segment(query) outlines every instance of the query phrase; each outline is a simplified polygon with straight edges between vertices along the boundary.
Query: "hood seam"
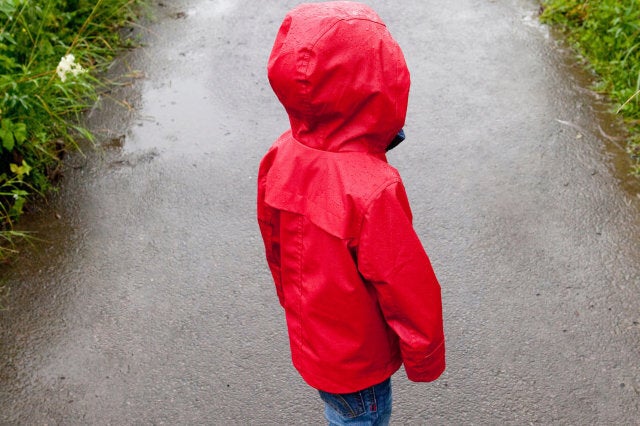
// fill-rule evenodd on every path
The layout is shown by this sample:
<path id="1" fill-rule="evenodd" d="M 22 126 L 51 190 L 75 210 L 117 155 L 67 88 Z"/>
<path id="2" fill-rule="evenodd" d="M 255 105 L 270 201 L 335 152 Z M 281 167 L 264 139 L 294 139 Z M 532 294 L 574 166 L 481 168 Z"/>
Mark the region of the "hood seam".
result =
<path id="1" fill-rule="evenodd" d="M 330 31 L 337 25 L 342 22 L 353 21 L 357 20 L 360 21 L 366 21 L 386 28 L 386 25 L 382 22 L 366 18 L 351 17 L 347 18 L 336 18 L 336 21 L 332 23 L 329 27 L 318 36 L 310 46 L 303 58 L 303 67 L 304 69 L 301 81 L 307 81 L 309 75 L 308 68 L 310 63 L 311 53 L 314 52 L 317 45 L 325 36 Z M 309 96 L 309 91 L 308 87 L 305 87 L 303 102 L 305 103 L 305 116 L 309 116 L 310 103 Z"/>

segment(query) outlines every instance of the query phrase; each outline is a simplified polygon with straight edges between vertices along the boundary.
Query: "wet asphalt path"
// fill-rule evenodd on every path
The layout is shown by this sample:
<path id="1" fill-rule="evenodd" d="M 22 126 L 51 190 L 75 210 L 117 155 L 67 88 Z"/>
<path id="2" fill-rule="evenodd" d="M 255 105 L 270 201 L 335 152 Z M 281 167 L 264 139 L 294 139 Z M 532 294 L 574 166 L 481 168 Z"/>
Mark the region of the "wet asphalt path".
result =
<path id="1" fill-rule="evenodd" d="M 106 99 L 90 114 L 92 124 L 106 139 L 104 152 L 71 157 L 62 190 L 41 213 L 25 219 L 23 226 L 41 236 L 12 266 L 2 267 L 2 278 L 10 292 L 0 317 L 0 424 L 322 424 L 321 403 L 290 365 L 284 319 L 267 272 L 254 215 L 255 181 L 259 158 L 287 125 L 285 114 L 268 87 L 264 65 L 281 18 L 296 1 L 179 0 L 157 8 L 157 22 L 146 30 L 146 47 L 123 57 L 117 67 L 134 81 L 112 96 L 135 107 L 131 113 Z M 602 137 L 596 125 L 597 107 L 582 80 L 565 65 L 566 56 L 535 18 L 537 3 L 526 0 L 413 0 L 401 2 L 371 1 L 404 49 L 413 78 L 406 142 L 388 157 L 404 177 L 418 229 L 442 284 L 448 345 L 448 371 L 433 384 L 410 384 L 401 372 L 394 376 L 394 424 L 640 424 L 640 210 L 636 186 L 619 181 L 618 148 Z"/>

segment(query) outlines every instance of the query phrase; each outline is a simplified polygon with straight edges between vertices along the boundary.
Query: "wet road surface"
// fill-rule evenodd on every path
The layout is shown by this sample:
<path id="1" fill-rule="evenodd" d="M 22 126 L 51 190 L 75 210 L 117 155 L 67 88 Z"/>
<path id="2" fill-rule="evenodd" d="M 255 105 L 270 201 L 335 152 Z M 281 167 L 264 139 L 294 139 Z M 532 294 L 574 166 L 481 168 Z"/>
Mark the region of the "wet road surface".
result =
<path id="1" fill-rule="evenodd" d="M 105 139 L 103 151 L 69 159 L 63 190 L 39 214 L 26 218 L 22 226 L 41 236 L 12 265 L 2 267 L 2 279 L 9 291 L 0 316 L 0 424 L 322 424 L 322 408 L 316 393 L 304 384 L 290 364 L 284 320 L 265 263 L 254 215 L 255 181 L 259 158 L 287 125 L 286 116 L 267 85 L 265 65 L 277 28 L 293 1 L 180 0 L 157 8 L 158 21 L 145 31 L 146 47 L 123 57 L 114 73 L 127 73 L 132 84 L 111 95 L 134 106 L 131 112 L 105 99 L 90 115 L 91 123 Z M 607 119 L 596 99 L 586 89 L 585 75 L 571 71 L 567 52 L 536 21 L 537 2 L 522 0 L 407 1 L 371 1 L 404 49 L 413 79 L 405 142 L 388 156 L 405 180 L 417 227 L 442 284 L 448 351 L 448 371 L 433 384 L 412 384 L 400 372 L 394 376 L 394 424 L 638 424 L 640 413 L 640 210 L 636 186 L 624 178 L 622 149 L 603 136 L 597 124 Z M 615 134 L 614 124 L 601 130 Z"/>

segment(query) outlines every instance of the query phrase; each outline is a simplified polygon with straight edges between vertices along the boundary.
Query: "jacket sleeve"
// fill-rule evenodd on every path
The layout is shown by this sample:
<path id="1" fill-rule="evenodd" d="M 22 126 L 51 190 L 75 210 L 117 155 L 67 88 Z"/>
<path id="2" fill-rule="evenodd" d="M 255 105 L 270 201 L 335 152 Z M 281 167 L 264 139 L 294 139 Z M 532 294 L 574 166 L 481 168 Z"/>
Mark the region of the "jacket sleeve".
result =
<path id="1" fill-rule="evenodd" d="M 266 179 L 268 171 L 273 155 L 273 149 L 261 162 L 258 179 L 257 216 L 260 230 L 264 245 L 267 262 L 274 281 L 278 298 L 281 305 L 284 306 L 284 296 L 282 288 L 281 271 L 280 240 L 280 211 L 267 205 L 265 201 L 266 185 Z"/>
<path id="2" fill-rule="evenodd" d="M 399 338 L 401 354 L 407 375 L 410 380 L 418 382 L 426 382 L 436 380 L 445 369 L 445 356 L 441 294 L 440 287 L 426 253 L 412 225 L 411 213 L 405 190 L 401 182 L 396 182 L 386 187 L 369 205 L 363 219 L 358 252 L 358 266 L 362 275 L 375 289 L 383 315 L 387 323 Z"/>

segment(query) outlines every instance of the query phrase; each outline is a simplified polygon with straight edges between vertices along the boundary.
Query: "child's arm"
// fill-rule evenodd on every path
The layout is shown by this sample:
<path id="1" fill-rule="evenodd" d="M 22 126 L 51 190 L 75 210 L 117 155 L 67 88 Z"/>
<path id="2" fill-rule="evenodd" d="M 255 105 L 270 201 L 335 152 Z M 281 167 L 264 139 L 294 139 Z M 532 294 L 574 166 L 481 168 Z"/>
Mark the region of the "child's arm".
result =
<path id="1" fill-rule="evenodd" d="M 280 212 L 267 206 L 263 206 L 263 210 L 269 211 L 258 219 L 259 225 L 265 248 L 266 259 L 274 281 L 278 297 L 280 303 L 284 308 L 284 297 L 282 288 L 280 252 L 280 232 L 279 228 L 280 218 Z"/>
<path id="2" fill-rule="evenodd" d="M 280 304 L 284 307 L 284 296 L 282 288 L 281 269 L 280 240 L 280 211 L 269 206 L 265 202 L 266 178 L 268 169 L 276 151 L 272 149 L 261 163 L 258 176 L 258 185 L 257 212 L 259 227 L 264 244 L 266 257 L 275 285 Z"/>
<path id="3" fill-rule="evenodd" d="M 414 381 L 431 381 L 436 379 L 445 369 L 444 340 L 440 287 L 424 249 L 412 226 L 410 208 L 402 182 L 397 182 L 388 186 L 371 203 L 366 212 L 361 233 L 358 252 L 359 269 L 365 279 L 373 285 L 378 295 L 379 303 L 387 323 L 399 337 L 402 356 L 408 378 Z"/>

